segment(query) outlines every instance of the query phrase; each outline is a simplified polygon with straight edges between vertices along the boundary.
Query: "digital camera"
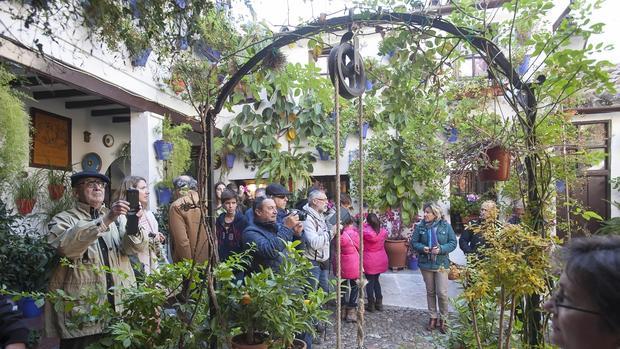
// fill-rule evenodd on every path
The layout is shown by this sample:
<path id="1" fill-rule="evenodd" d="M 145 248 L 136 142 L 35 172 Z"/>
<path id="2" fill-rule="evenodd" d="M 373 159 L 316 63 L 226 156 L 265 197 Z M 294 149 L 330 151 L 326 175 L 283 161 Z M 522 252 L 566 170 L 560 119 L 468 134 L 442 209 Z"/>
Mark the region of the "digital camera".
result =
<path id="1" fill-rule="evenodd" d="M 301 221 L 305 221 L 307 217 L 307 212 L 303 211 L 304 210 L 291 209 L 289 210 L 287 215 L 297 215 L 300 222 Z"/>

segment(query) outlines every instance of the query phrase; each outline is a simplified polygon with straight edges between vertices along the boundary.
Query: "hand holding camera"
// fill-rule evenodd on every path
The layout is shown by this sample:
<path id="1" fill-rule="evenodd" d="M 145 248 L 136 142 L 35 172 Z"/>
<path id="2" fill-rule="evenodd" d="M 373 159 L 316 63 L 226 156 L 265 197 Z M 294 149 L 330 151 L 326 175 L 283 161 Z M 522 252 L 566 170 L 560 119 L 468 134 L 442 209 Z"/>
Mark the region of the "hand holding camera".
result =
<path id="1" fill-rule="evenodd" d="M 126 190 L 126 197 L 129 204 L 129 209 L 127 212 L 126 234 L 137 236 L 139 232 L 138 226 L 139 224 L 139 217 L 138 213 L 141 212 L 141 209 L 139 201 L 139 191 L 136 189 L 130 188 Z"/>
<path id="2" fill-rule="evenodd" d="M 300 236 L 303 230 L 303 224 L 300 220 L 298 215 L 296 214 L 289 214 L 289 215 L 285 217 L 283 222 L 285 226 L 292 230 L 295 236 Z"/>

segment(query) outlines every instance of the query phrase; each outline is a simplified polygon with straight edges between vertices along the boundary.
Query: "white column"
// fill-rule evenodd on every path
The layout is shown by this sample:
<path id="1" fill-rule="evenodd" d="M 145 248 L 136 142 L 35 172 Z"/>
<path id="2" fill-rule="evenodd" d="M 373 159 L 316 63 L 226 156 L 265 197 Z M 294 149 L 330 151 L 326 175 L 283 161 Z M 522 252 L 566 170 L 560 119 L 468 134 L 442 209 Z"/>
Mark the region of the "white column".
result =
<path id="1" fill-rule="evenodd" d="M 154 142 L 161 138 L 163 117 L 157 114 L 150 112 L 131 112 L 130 132 L 131 136 L 131 174 L 143 177 L 147 180 L 151 194 L 149 200 L 149 206 L 153 212 L 156 210 L 157 204 L 154 185 L 162 179 L 161 173 L 159 170 L 159 162 L 155 157 Z"/>

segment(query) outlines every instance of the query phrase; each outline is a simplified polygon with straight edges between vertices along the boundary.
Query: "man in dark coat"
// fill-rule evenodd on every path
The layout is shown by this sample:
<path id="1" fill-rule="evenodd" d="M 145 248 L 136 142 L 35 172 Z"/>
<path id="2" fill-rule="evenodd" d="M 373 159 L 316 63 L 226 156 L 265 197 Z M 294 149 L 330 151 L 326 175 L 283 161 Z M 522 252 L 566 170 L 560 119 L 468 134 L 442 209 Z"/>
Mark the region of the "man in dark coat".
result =
<path id="1" fill-rule="evenodd" d="M 16 305 L 6 296 L 0 296 L 0 348 L 13 349 L 26 349 L 26 344 L 28 340 L 29 330 L 23 321 Z"/>

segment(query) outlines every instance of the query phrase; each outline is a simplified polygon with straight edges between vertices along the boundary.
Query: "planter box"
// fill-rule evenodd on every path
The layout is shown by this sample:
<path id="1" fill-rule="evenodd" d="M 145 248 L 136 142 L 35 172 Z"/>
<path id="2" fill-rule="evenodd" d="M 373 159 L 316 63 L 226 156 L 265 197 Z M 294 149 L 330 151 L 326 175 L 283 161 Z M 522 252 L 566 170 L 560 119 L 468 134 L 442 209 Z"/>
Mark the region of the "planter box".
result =
<path id="1" fill-rule="evenodd" d="M 488 167 L 479 170 L 479 177 L 481 181 L 505 181 L 509 178 L 510 170 L 510 165 L 511 159 L 510 152 L 505 149 L 498 146 L 486 150 L 486 154 L 490 162 L 494 164 L 497 164 L 497 168 Z"/>

